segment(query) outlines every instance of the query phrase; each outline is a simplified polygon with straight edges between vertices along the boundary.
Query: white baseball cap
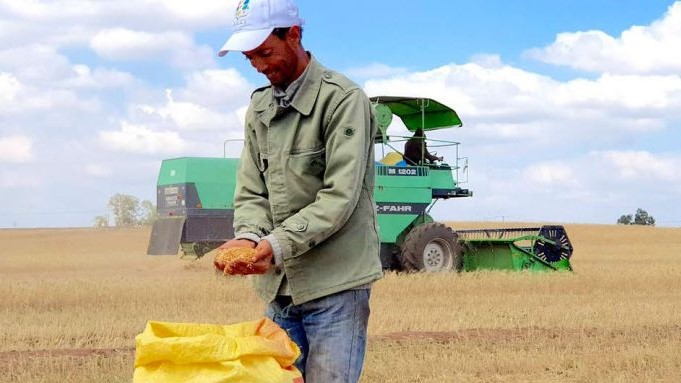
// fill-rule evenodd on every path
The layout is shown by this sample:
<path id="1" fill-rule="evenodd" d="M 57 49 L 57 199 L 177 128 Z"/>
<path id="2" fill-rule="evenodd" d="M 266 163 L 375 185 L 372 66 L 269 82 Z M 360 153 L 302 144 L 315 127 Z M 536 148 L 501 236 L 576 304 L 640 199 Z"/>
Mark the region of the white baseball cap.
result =
<path id="1" fill-rule="evenodd" d="M 237 7 L 232 30 L 232 34 L 223 46 L 219 52 L 219 56 L 224 56 L 230 51 L 248 51 L 256 48 L 265 41 L 272 31 L 276 28 L 283 28 L 295 26 L 302 26 L 304 22 L 299 16 L 298 7 L 290 0 L 240 0 Z"/>

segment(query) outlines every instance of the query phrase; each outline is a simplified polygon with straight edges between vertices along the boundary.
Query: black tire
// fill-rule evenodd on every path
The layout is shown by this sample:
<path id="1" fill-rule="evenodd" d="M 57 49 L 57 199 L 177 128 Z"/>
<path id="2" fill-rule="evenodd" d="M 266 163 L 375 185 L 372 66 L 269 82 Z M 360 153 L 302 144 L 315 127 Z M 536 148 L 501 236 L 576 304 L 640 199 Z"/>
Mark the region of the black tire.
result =
<path id="1" fill-rule="evenodd" d="M 460 272 L 463 266 L 462 259 L 463 250 L 458 241 L 458 235 L 442 223 L 433 222 L 416 226 L 409 232 L 401 248 L 401 261 L 403 269 L 407 271 L 439 272 L 453 270 Z"/>

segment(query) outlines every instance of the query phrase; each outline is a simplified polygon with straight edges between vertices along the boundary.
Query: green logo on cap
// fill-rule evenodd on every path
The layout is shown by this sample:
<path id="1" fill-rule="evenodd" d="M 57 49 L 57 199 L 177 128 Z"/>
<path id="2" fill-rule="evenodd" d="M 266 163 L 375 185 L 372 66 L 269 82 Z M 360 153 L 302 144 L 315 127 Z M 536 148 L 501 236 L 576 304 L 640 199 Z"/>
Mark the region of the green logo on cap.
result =
<path id="1" fill-rule="evenodd" d="M 245 17 L 248 13 L 250 0 L 241 0 L 238 4 L 236 11 L 236 18 L 238 18 Z"/>

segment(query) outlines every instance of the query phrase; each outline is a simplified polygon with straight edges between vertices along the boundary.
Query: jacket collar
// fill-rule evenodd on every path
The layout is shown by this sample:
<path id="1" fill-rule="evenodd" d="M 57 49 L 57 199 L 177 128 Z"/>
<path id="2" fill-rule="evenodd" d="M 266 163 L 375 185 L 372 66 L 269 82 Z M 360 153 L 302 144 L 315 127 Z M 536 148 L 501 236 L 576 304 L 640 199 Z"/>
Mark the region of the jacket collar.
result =
<path id="1" fill-rule="evenodd" d="M 310 61 L 308 64 L 307 73 L 303 82 L 295 94 L 291 103 L 291 107 L 295 108 L 301 114 L 306 115 L 310 114 L 317 98 L 321 85 L 323 74 L 325 69 L 310 53 Z M 272 93 L 272 88 L 270 85 L 265 91 L 264 95 L 257 102 L 254 106 L 254 111 L 258 112 L 262 112 L 268 109 L 275 107 L 275 102 Z"/>

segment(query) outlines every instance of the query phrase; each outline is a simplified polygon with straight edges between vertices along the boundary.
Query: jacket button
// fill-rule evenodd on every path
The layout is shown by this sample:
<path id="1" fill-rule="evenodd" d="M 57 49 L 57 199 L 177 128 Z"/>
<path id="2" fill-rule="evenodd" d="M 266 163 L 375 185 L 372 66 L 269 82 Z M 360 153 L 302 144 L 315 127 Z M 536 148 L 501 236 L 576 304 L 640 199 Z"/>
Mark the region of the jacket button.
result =
<path id="1" fill-rule="evenodd" d="M 331 73 L 327 72 L 325 74 L 324 72 L 324 77 L 327 79 L 331 79 L 332 77 Z"/>
<path id="2" fill-rule="evenodd" d="M 275 275 L 277 275 L 277 276 L 281 275 L 282 271 L 280 267 L 276 267 L 278 268 L 275 268 Z"/>
<path id="3" fill-rule="evenodd" d="M 302 230 L 306 227 L 302 224 L 298 224 L 297 227 L 298 230 Z"/>

